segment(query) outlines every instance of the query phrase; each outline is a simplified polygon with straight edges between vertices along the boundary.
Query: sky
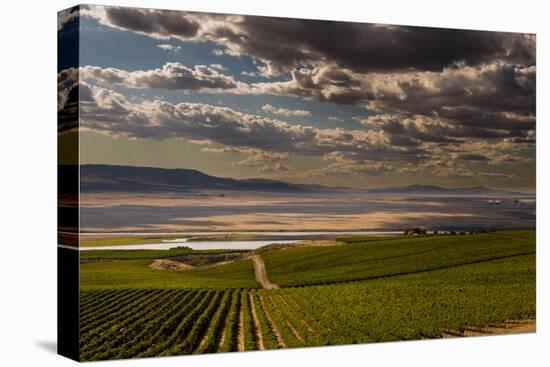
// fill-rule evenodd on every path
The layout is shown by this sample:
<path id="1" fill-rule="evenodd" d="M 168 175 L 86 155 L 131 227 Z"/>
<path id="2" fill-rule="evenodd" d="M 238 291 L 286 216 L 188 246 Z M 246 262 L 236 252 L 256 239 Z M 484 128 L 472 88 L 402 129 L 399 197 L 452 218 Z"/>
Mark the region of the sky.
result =
<path id="1" fill-rule="evenodd" d="M 80 138 L 80 162 L 173 168 L 193 168 L 215 176 L 242 178 L 260 177 L 294 182 L 355 187 L 373 187 L 430 184 L 455 187 L 478 186 L 534 190 L 536 125 L 535 96 L 535 36 L 530 34 L 473 31 L 216 14 L 119 7 L 83 6 L 76 10 L 60 13 L 58 35 L 68 34 L 71 28 L 80 27 L 80 66 L 59 66 L 59 110 L 71 103 L 70 88 L 79 88 Z M 75 134 L 76 126 L 60 127 L 61 134 Z"/>

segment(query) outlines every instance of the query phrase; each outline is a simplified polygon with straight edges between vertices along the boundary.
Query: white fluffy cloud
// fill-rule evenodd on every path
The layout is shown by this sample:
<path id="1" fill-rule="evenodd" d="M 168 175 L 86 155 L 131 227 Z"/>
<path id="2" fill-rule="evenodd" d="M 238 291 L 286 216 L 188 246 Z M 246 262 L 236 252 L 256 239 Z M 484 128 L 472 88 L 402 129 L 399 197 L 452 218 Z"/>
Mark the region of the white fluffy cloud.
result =
<path id="1" fill-rule="evenodd" d="M 183 50 L 181 46 L 177 46 L 170 44 L 158 44 L 157 47 L 163 50 L 167 51 L 171 51 L 175 52 Z"/>
<path id="2" fill-rule="evenodd" d="M 300 109 L 295 110 L 284 108 L 277 108 L 270 104 L 265 104 L 261 109 L 265 112 L 276 115 L 280 115 L 288 117 L 292 116 L 299 117 L 306 117 L 313 116 L 311 112 L 307 110 L 298 110 Z"/>
<path id="3" fill-rule="evenodd" d="M 173 104 L 158 100 L 150 100 L 139 102 L 128 101 L 122 94 L 100 87 L 81 84 L 81 95 L 91 96 L 81 101 L 81 111 L 82 127 L 114 136 L 123 136 L 135 138 L 182 138 L 204 142 L 213 142 L 228 147 L 255 149 L 259 151 L 283 154 L 295 154 L 309 156 L 316 156 L 335 151 L 355 152 L 358 156 L 384 160 L 414 160 L 420 152 L 417 148 L 394 147 L 388 144 L 388 137 L 382 132 L 358 130 L 351 131 L 339 128 L 331 129 L 321 129 L 310 126 L 296 125 L 279 120 L 240 112 L 229 108 L 197 103 L 185 103 Z"/>
<path id="4" fill-rule="evenodd" d="M 329 115 L 328 120 L 335 123 L 342 122 L 344 121 L 344 119 L 336 116 L 330 116 Z"/>
<path id="5" fill-rule="evenodd" d="M 305 175 L 312 176 L 347 177 L 356 175 L 365 176 L 377 176 L 398 171 L 398 169 L 391 164 L 384 162 L 377 162 L 369 160 L 358 159 L 357 155 L 353 153 L 332 152 L 325 154 L 322 159 L 329 162 L 328 166 L 320 169 L 309 170 Z"/>
<path id="6" fill-rule="evenodd" d="M 220 73 L 220 69 L 218 64 L 208 65 L 196 65 L 193 67 L 189 67 L 177 62 L 167 63 L 159 68 L 147 70 L 140 70 L 131 72 L 115 68 L 103 68 L 95 66 L 85 66 L 80 68 L 81 78 L 84 80 L 93 80 L 101 85 L 109 87 L 123 86 L 129 88 L 142 88 L 176 90 L 188 90 L 217 92 L 229 89 L 237 89 L 244 84 L 237 81 L 231 76 Z"/>
<path id="7" fill-rule="evenodd" d="M 289 165 L 285 161 L 289 158 L 289 153 L 279 152 L 273 152 L 256 149 L 245 149 L 240 151 L 241 153 L 245 153 L 249 155 L 244 159 L 233 163 L 234 166 L 241 166 L 256 167 L 260 172 L 267 173 L 278 173 L 291 171 Z"/>
<path id="8" fill-rule="evenodd" d="M 408 72 L 393 74 L 357 74 L 344 69 L 322 68 L 304 68 L 293 71 L 291 80 L 282 82 L 245 83 L 235 80 L 233 76 L 224 74 L 223 66 L 217 64 L 189 67 L 180 63 L 168 63 L 159 68 L 129 72 L 121 69 L 90 66 L 81 67 L 81 75 L 84 80 L 91 80 L 108 87 L 123 86 L 129 88 L 141 88 L 243 94 L 269 94 L 307 98 L 344 104 L 359 105 L 382 114 L 391 115 L 392 121 L 387 121 L 386 132 L 391 128 L 397 129 L 401 125 L 402 135 L 394 137 L 407 144 L 407 135 L 430 141 L 450 141 L 457 138 L 485 138 L 506 137 L 525 138 L 527 132 L 535 128 L 535 67 L 514 66 L 497 63 L 472 66 L 460 64 L 445 68 L 440 72 Z M 261 110 L 275 115 L 310 117 L 312 112 L 305 110 L 293 110 L 266 104 Z M 369 120 L 363 120 L 364 125 L 370 124 Z"/>
<path id="9" fill-rule="evenodd" d="M 310 126 L 290 124 L 284 121 L 241 112 L 225 107 L 196 103 L 182 103 L 174 104 L 158 100 L 130 101 L 124 95 L 108 89 L 83 83 L 80 87 L 80 106 L 81 128 L 115 136 L 156 139 L 183 138 L 201 145 L 203 151 L 218 153 L 231 152 L 245 154 L 245 158 L 233 164 L 254 167 L 263 172 L 277 173 L 289 170 L 288 159 L 295 156 L 322 157 L 328 163 L 326 167 L 308 172 L 309 176 L 379 175 L 393 173 L 419 173 L 442 176 L 472 177 L 480 174 L 467 167 L 473 162 L 494 165 L 529 162 L 523 153 L 532 143 L 534 130 L 530 131 L 525 139 L 505 138 L 490 141 L 479 139 L 459 140 L 442 143 L 436 139 L 426 138 L 436 130 L 453 128 L 430 120 L 425 121 L 421 118 L 404 121 L 394 120 L 392 115 L 374 116 L 366 119 L 365 123 L 371 126 L 371 130 L 347 130 L 342 128 L 322 129 Z M 66 81 L 71 72 L 60 75 L 60 81 Z M 401 135 L 414 141 L 410 144 L 400 139 Z"/>

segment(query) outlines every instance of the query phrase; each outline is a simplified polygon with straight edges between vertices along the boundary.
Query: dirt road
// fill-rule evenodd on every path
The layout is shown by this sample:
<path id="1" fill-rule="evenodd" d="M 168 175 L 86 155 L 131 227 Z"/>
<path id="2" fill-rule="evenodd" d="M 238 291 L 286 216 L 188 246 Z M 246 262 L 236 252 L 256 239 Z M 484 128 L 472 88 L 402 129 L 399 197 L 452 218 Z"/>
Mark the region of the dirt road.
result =
<path id="1" fill-rule="evenodd" d="M 262 287 L 266 289 L 278 289 L 279 287 L 278 285 L 270 282 L 267 275 L 267 271 L 263 259 L 258 255 L 256 254 L 251 256 L 252 263 L 253 263 L 256 281 L 261 284 Z"/>

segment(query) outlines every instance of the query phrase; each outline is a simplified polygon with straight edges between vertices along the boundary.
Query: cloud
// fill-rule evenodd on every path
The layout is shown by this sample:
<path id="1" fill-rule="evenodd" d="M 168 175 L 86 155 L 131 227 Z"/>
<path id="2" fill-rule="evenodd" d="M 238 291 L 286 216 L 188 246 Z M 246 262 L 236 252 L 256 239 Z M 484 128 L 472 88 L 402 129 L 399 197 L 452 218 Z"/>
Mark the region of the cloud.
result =
<path id="1" fill-rule="evenodd" d="M 288 172 L 292 169 L 291 168 L 290 166 L 281 162 L 278 162 L 272 165 L 265 165 L 260 168 L 260 172 L 267 173 L 283 173 Z"/>
<path id="2" fill-rule="evenodd" d="M 245 159 L 232 163 L 233 166 L 239 166 L 256 167 L 261 173 L 281 173 L 290 171 L 290 166 L 284 162 L 289 157 L 289 153 L 273 152 L 257 149 L 244 149 L 239 152 L 249 154 Z"/>
<path id="3" fill-rule="evenodd" d="M 266 173 L 281 173 L 290 171 L 290 166 L 285 161 L 289 158 L 289 154 L 285 152 L 277 152 L 267 151 L 255 148 L 241 147 L 208 147 L 208 146 L 201 149 L 202 152 L 215 153 L 213 154 L 230 153 L 234 153 L 247 155 L 247 157 L 239 161 L 235 161 L 230 165 L 235 166 L 253 167 L 257 168 L 259 172 Z"/>
<path id="4" fill-rule="evenodd" d="M 509 130 L 525 130 L 531 128 L 535 118 L 535 80 L 536 70 L 534 66 L 526 67 L 496 63 L 473 67 L 462 64 L 447 68 L 440 72 L 409 73 L 400 75 L 372 77 L 367 82 L 374 92 L 366 103 L 369 109 L 384 112 L 390 111 L 410 115 L 414 114 L 438 117 L 456 121 L 461 125 Z"/>
<path id="5" fill-rule="evenodd" d="M 304 98 L 365 107 L 378 113 L 395 115 L 399 119 L 417 119 L 421 116 L 425 121 L 432 120 L 432 129 L 444 130 L 456 137 L 524 137 L 527 131 L 534 129 L 536 119 L 535 114 L 535 83 L 536 67 L 532 66 L 526 67 L 496 63 L 473 66 L 459 64 L 445 68 L 439 72 L 409 72 L 389 74 L 359 74 L 341 69 L 336 71 L 330 68 L 302 68 L 291 73 L 292 79 L 288 81 L 253 84 L 253 88 L 264 93 L 284 95 L 292 95 Z"/>
<path id="6" fill-rule="evenodd" d="M 393 136 L 394 142 L 403 146 L 423 137 L 429 141 L 451 142 L 457 139 L 473 137 L 480 138 L 511 137 L 525 140 L 526 132 L 535 129 L 535 36 L 527 34 L 457 30 L 274 18 L 111 7 L 91 6 L 83 13 L 105 25 L 146 35 L 153 38 L 218 43 L 218 52 L 234 56 L 248 55 L 258 61 L 258 72 L 266 76 L 289 72 L 290 80 L 284 81 L 245 84 L 206 66 L 187 67 L 181 64 L 167 64 L 159 69 L 123 74 L 124 86 L 188 90 L 217 91 L 241 94 L 270 94 L 305 98 L 363 107 L 381 114 L 401 115 L 405 132 Z M 268 111 L 284 116 L 291 116 L 292 112 L 268 107 Z M 407 123 L 422 118 L 431 123 Z M 203 73 L 199 68 L 210 68 Z M 412 133 L 412 139 L 405 133 Z"/>
<path id="7" fill-rule="evenodd" d="M 398 171 L 395 167 L 387 163 L 377 162 L 366 160 L 358 159 L 358 156 L 352 153 L 348 154 L 340 152 L 332 152 L 325 154 L 322 158 L 326 161 L 330 161 L 329 165 L 323 168 L 310 170 L 306 172 L 306 176 L 310 176 L 314 177 L 318 176 L 341 177 L 347 177 L 359 175 L 362 176 L 377 176 Z"/>
<path id="8" fill-rule="evenodd" d="M 451 142 L 457 139 L 473 137 L 480 138 L 511 137 L 525 140 L 527 132 L 535 128 L 535 67 L 524 67 L 499 64 L 489 64 L 472 67 L 462 64 L 446 68 L 440 72 L 411 72 L 395 74 L 372 74 L 364 75 L 350 74 L 343 70 L 307 68 L 293 72 L 291 81 L 246 84 L 222 73 L 224 67 L 218 64 L 189 66 L 178 63 L 167 63 L 160 68 L 130 72 L 118 69 L 89 66 L 81 68 L 82 77 L 108 87 L 121 86 L 129 88 L 148 88 L 174 90 L 191 90 L 214 93 L 290 95 L 323 101 L 363 106 L 380 113 L 377 117 L 359 119 L 363 124 L 376 126 L 393 135 L 397 145 L 414 144 L 410 138 L 428 141 Z M 280 108 L 267 104 L 262 107 L 263 112 L 284 116 L 311 116 L 311 111 Z"/>
<path id="9" fill-rule="evenodd" d="M 486 156 L 479 154 L 471 154 L 465 153 L 463 154 L 457 154 L 453 155 L 454 158 L 459 160 L 477 162 L 475 161 L 481 162 L 490 160 Z"/>
<path id="10" fill-rule="evenodd" d="M 130 31 L 157 39 L 165 39 L 178 38 L 182 39 L 191 38 L 197 35 L 200 26 L 194 17 L 183 12 L 151 9 L 143 9 L 131 7 L 111 7 L 91 5 L 87 5 L 82 11 L 83 16 L 91 17 L 96 19 L 102 24 L 117 29 Z"/>
<path id="11" fill-rule="evenodd" d="M 457 178 L 470 177 L 475 177 L 476 173 L 471 169 L 455 161 L 443 158 L 443 157 L 432 156 L 432 158 L 414 166 L 403 167 L 400 171 L 404 173 L 429 175 L 437 177 L 453 177 Z"/>
<path id="12" fill-rule="evenodd" d="M 357 72 L 389 72 L 411 70 L 438 71 L 460 60 L 469 65 L 477 65 L 497 60 L 512 63 L 534 64 L 534 36 L 508 33 L 380 25 L 340 22 L 310 21 L 306 20 L 246 16 L 236 22 L 225 20 L 225 24 L 231 24 L 229 31 L 220 32 L 224 37 L 220 43 L 224 43 L 229 50 L 235 54 L 246 54 L 257 58 L 266 64 L 269 72 L 273 74 L 290 71 L 298 65 L 314 64 L 321 66 L 319 60 L 326 60 L 325 63 Z M 218 30 L 212 30 L 211 35 L 212 39 L 219 39 Z"/>
<path id="13" fill-rule="evenodd" d="M 129 88 L 143 88 L 173 90 L 185 90 L 217 92 L 230 89 L 237 89 L 244 84 L 237 81 L 231 76 L 225 75 L 219 72 L 223 69 L 220 64 L 204 65 L 196 65 L 193 67 L 189 67 L 177 62 L 169 62 L 159 68 L 147 70 L 129 71 L 113 68 L 103 68 L 96 66 L 87 66 L 81 67 L 81 75 L 84 80 L 93 80 L 100 84 L 111 88 L 119 86 Z"/>
<path id="14" fill-rule="evenodd" d="M 392 173 L 420 174 L 445 177 L 473 177 L 477 175 L 467 164 L 476 163 L 492 166 L 523 163 L 532 161 L 525 154 L 533 144 L 534 130 L 529 130 L 521 141 L 511 137 L 490 139 L 457 139 L 442 142 L 437 133 L 443 131 L 442 135 L 453 135 L 445 129 L 453 130 L 452 126 L 441 125 L 436 121 L 419 118 L 402 121 L 391 115 L 374 116 L 365 120 L 371 125 L 369 130 L 349 130 L 341 128 L 323 129 L 305 125 L 291 124 L 281 120 L 240 112 L 230 108 L 198 103 L 180 103 L 174 104 L 158 100 L 133 101 L 118 92 L 83 82 L 80 86 L 80 107 L 81 129 L 94 131 L 116 137 L 156 139 L 184 139 L 202 145 L 202 151 L 216 153 L 238 153 L 247 156 L 234 165 L 256 167 L 260 172 L 279 173 L 290 169 L 286 161 L 290 156 L 321 157 L 328 163 L 326 167 L 308 172 L 308 176 L 380 175 Z M 73 85 L 69 76 L 74 76 L 75 70 L 69 70 L 59 76 L 60 83 Z M 60 97 L 60 101 L 70 100 L 65 97 Z"/>
<path id="15" fill-rule="evenodd" d="M 414 144 L 433 143 L 447 144 L 464 142 L 466 138 L 477 138 L 481 139 L 510 137 L 511 132 L 506 130 L 494 129 L 490 125 L 486 127 L 468 126 L 463 126 L 455 121 L 442 118 L 436 116 L 430 117 L 419 115 L 415 115 L 408 117 L 397 114 L 384 114 L 370 116 L 366 118 L 357 117 L 353 118 L 372 129 L 379 129 L 395 138 L 412 140 Z"/>
<path id="16" fill-rule="evenodd" d="M 197 103 L 184 103 L 172 104 L 161 100 L 130 101 L 124 95 L 108 89 L 81 83 L 81 94 L 91 95 L 91 99 L 82 101 L 80 114 L 83 128 L 114 136 L 157 139 L 178 138 L 204 142 L 209 141 L 229 148 L 252 149 L 281 154 L 286 153 L 307 156 L 318 156 L 334 151 L 353 152 L 364 159 L 402 161 L 418 160 L 422 152 L 416 147 L 391 147 L 387 136 L 381 132 L 359 130 L 331 129 L 320 129 L 316 127 L 292 124 L 279 120 L 256 115 L 243 113 L 229 108 Z"/>
<path id="17" fill-rule="evenodd" d="M 257 70 L 240 72 L 242 76 L 267 78 L 261 83 L 238 81 L 219 64 L 187 66 L 180 63 L 168 63 L 156 69 L 134 71 L 88 66 L 81 68 L 81 96 L 89 96 L 80 106 L 84 127 L 110 135 L 137 138 L 182 138 L 203 143 L 205 151 L 228 150 L 247 155 L 235 165 L 256 167 L 261 170 L 285 171 L 285 159 L 268 160 L 282 153 L 325 158 L 327 166 L 309 174 L 314 175 L 417 173 L 446 177 L 498 177 L 474 172 L 471 167 L 506 165 L 530 162 L 536 139 L 536 72 L 535 59 L 536 39 L 534 35 L 502 32 L 472 31 L 276 18 L 98 6 L 82 6 L 81 15 L 95 19 L 102 25 L 164 41 L 159 47 L 168 50 L 179 42 L 208 42 L 214 55 L 251 56 Z M 266 104 L 260 108 L 274 118 L 244 113 L 228 108 L 203 104 L 180 103 L 172 104 L 157 100 L 133 101 L 109 89 L 117 87 L 222 93 L 283 96 L 364 108 L 366 114 L 355 119 L 363 125 L 360 130 L 320 129 L 313 126 L 294 125 L 282 120 L 286 117 L 307 117 L 313 115 L 308 110 L 295 110 Z M 60 105 L 74 105 L 69 86 L 75 83 L 65 82 L 59 95 Z M 344 121 L 337 116 L 330 116 L 327 120 L 335 123 Z"/>
<path id="18" fill-rule="evenodd" d="M 103 25 L 144 35 L 158 39 L 173 39 L 214 42 L 223 47 L 223 53 L 236 56 L 249 55 L 266 65 L 266 73 L 272 75 L 290 71 L 298 65 L 319 64 L 319 60 L 325 60 L 323 63 L 359 72 L 387 72 L 411 70 L 438 71 L 459 61 L 469 65 L 477 65 L 497 60 L 509 63 L 531 65 L 535 59 L 535 36 L 503 32 L 491 32 L 387 25 L 249 16 L 214 14 L 148 9 L 91 6 L 83 15 L 95 18 Z"/>
<path id="19" fill-rule="evenodd" d="M 77 68 L 69 68 L 58 73 L 58 87 L 57 96 L 58 104 L 57 108 L 58 116 L 58 133 L 61 133 L 74 130 L 78 128 L 79 116 L 79 102 L 80 98 L 79 87 L 79 73 Z M 87 97 L 83 93 L 82 98 Z"/>
<path id="20" fill-rule="evenodd" d="M 414 116 L 410 118 L 404 118 L 399 115 L 385 114 L 387 115 L 375 115 L 364 118 L 354 118 L 364 125 L 375 129 L 379 129 L 389 134 L 393 137 L 409 144 L 419 144 L 423 142 L 435 142 L 442 143 L 461 142 L 453 137 L 462 137 L 467 134 L 460 128 L 444 122 L 436 118 L 429 118 L 422 116 Z"/>
<path id="21" fill-rule="evenodd" d="M 240 75 L 250 77 L 258 77 L 258 76 L 257 72 L 251 71 L 241 71 Z"/>
<path id="22" fill-rule="evenodd" d="M 448 153 L 448 159 L 452 160 L 459 159 L 473 161 L 485 161 L 490 165 L 499 165 L 508 164 L 527 163 L 533 160 L 523 154 L 532 147 L 530 142 L 519 143 L 509 138 L 499 140 L 495 141 L 479 140 L 467 141 L 459 145 L 451 145 L 445 148 L 446 152 L 440 151 L 441 155 Z"/>
<path id="23" fill-rule="evenodd" d="M 312 116 L 311 112 L 307 110 L 295 110 L 283 108 L 277 108 L 273 106 L 270 104 L 265 104 L 261 109 L 265 112 L 276 115 L 280 115 L 288 117 L 292 116 L 301 117 L 305 117 Z"/>
<path id="24" fill-rule="evenodd" d="M 343 122 L 344 120 L 345 119 L 335 116 L 329 116 L 328 119 L 329 121 L 337 123 L 339 122 Z"/>
<path id="25" fill-rule="evenodd" d="M 477 174 L 482 177 L 499 178 L 506 179 L 510 179 L 515 177 L 515 175 L 511 174 L 506 174 L 494 172 L 481 172 Z"/>
<path id="26" fill-rule="evenodd" d="M 80 7 L 76 6 L 71 8 L 63 10 L 58 12 L 57 20 L 58 28 L 58 32 L 62 32 L 66 27 L 71 27 L 78 26 L 79 16 L 79 8 Z"/>
<path id="27" fill-rule="evenodd" d="M 209 67 L 216 70 L 221 71 L 225 71 L 228 69 L 222 65 L 218 63 L 214 63 L 216 64 L 210 64 Z"/>
<path id="28" fill-rule="evenodd" d="M 158 44 L 157 47 L 163 50 L 167 51 L 171 51 L 175 52 L 183 50 L 181 46 L 176 46 L 169 44 Z"/>
<path id="29" fill-rule="evenodd" d="M 205 151 L 234 152 L 248 155 L 238 165 L 257 167 L 262 172 L 282 172 L 290 168 L 283 160 L 281 154 L 316 157 L 337 154 L 344 158 L 328 160 L 330 165 L 307 175 L 344 176 L 346 171 L 350 175 L 378 175 L 396 172 L 439 176 L 472 177 L 477 175 L 464 164 L 475 162 L 492 166 L 531 162 L 524 153 L 533 147 L 536 132 L 533 128 L 524 132 L 521 137 L 510 136 L 506 131 L 495 130 L 490 140 L 485 139 L 486 134 L 472 134 L 469 127 L 460 126 L 441 118 L 416 115 L 404 118 L 395 114 L 383 114 L 356 119 L 367 126 L 369 130 L 349 130 L 341 128 L 325 129 L 302 125 L 293 125 L 281 120 L 240 112 L 229 108 L 198 103 L 183 103 L 173 104 L 158 100 L 134 101 L 115 91 L 81 82 L 80 87 L 80 106 L 81 128 L 117 137 L 164 139 L 179 138 L 200 143 Z M 59 107 L 66 115 L 74 118 L 78 109 L 76 89 L 78 78 L 78 69 L 71 68 L 60 73 L 58 77 L 59 91 Z M 278 161 L 267 162 L 269 157 L 279 157 Z M 219 144 L 223 148 L 211 148 L 211 144 Z"/>

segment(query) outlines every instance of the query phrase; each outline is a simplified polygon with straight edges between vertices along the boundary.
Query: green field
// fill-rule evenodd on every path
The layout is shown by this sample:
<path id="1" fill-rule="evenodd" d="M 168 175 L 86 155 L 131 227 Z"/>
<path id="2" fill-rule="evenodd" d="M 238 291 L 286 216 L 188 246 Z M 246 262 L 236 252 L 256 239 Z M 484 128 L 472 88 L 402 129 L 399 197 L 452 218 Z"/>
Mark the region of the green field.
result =
<path id="1" fill-rule="evenodd" d="M 197 269 L 186 271 L 177 271 L 154 269 L 147 266 L 152 262 L 149 258 L 142 260 L 119 260 L 87 263 L 81 264 L 80 284 L 81 290 L 102 289 L 118 289 L 131 288 L 135 289 L 152 288 L 164 289 L 169 288 L 256 288 L 260 285 L 255 281 L 253 267 L 249 260 L 238 261 L 230 264 Z"/>
<path id="2" fill-rule="evenodd" d="M 283 251 L 270 251 L 261 254 L 269 271 L 270 280 L 282 286 L 293 286 L 336 283 L 345 281 L 360 280 L 431 270 L 524 254 L 534 253 L 534 231 L 526 232 L 493 233 L 459 236 L 433 236 L 414 238 L 404 237 L 374 241 L 355 242 L 351 238 L 346 246 L 315 247 L 300 247 L 290 248 Z"/>
<path id="3" fill-rule="evenodd" d="M 270 280 L 280 285 L 281 289 L 257 289 L 251 260 L 245 259 L 229 264 L 178 272 L 148 268 L 151 259 L 92 262 L 81 264 L 81 360 L 91 360 L 230 351 L 361 343 L 439 337 L 448 331 L 460 331 L 467 327 L 481 327 L 506 320 L 536 317 L 535 276 L 535 231 L 515 231 L 458 236 L 435 236 L 368 240 L 346 239 L 344 244 L 324 247 L 299 247 L 258 252 L 264 260 Z"/>

